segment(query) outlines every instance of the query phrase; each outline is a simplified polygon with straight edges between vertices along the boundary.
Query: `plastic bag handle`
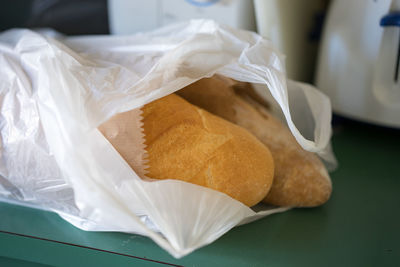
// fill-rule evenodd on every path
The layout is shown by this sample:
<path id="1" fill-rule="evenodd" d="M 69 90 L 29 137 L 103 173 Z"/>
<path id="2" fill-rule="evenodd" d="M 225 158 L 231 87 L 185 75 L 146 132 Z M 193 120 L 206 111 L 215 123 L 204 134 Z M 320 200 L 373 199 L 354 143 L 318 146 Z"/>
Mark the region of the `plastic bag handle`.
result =
<path id="1" fill-rule="evenodd" d="M 304 94 L 309 105 L 315 123 L 314 134 L 314 141 L 308 140 L 302 135 L 293 122 L 290 112 L 287 97 L 284 103 L 279 103 L 287 121 L 289 128 L 300 145 L 306 150 L 313 152 L 319 152 L 325 149 L 329 143 L 331 135 L 331 120 L 332 116 L 330 99 L 316 88 L 309 84 L 288 80 L 287 85 L 290 87 L 300 87 Z"/>

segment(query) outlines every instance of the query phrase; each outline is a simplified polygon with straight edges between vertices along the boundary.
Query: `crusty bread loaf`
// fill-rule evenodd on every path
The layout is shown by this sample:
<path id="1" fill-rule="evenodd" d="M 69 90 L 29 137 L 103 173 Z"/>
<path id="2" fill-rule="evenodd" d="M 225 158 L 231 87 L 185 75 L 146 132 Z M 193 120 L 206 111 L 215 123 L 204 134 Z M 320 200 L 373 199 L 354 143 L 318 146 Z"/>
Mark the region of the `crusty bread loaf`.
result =
<path id="1" fill-rule="evenodd" d="M 280 206 L 286 206 L 309 207 L 321 205 L 329 199 L 332 188 L 331 182 L 328 174 L 323 164 L 316 155 L 302 149 L 290 132 L 282 123 L 272 116 L 264 106 L 260 104 L 260 101 L 254 101 L 249 98 L 244 98 L 234 91 L 233 83 L 225 78 L 212 77 L 214 78 L 203 79 L 179 91 L 178 94 L 190 102 L 210 112 L 238 125 L 243 127 L 253 134 L 262 142 L 269 147 L 274 159 L 275 167 L 275 175 L 273 184 L 271 189 L 264 201 L 269 204 Z"/>
<path id="2" fill-rule="evenodd" d="M 149 168 L 147 176 L 156 179 L 177 179 L 211 188 L 227 194 L 248 206 L 253 206 L 262 200 L 268 192 L 273 181 L 274 165 L 269 149 L 244 129 L 209 113 L 189 103 L 177 95 L 173 94 L 147 104 L 143 108 L 143 125 L 147 147 Z M 118 146 L 115 138 L 106 137 L 117 150 L 126 151 Z M 120 154 L 129 162 L 129 155 Z M 114 122 L 112 117 L 106 124 Z M 129 141 L 124 145 L 129 147 Z"/>

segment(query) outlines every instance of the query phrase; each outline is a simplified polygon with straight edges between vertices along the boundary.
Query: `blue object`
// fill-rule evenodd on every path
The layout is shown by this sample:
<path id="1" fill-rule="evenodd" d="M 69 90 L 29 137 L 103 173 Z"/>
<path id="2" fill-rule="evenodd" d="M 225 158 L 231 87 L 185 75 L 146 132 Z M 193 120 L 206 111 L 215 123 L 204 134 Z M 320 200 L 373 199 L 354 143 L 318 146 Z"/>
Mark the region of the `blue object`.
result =
<path id="1" fill-rule="evenodd" d="M 395 26 L 399 27 L 400 25 L 400 12 L 394 12 L 386 15 L 380 20 L 380 26 L 384 27 L 391 26 Z"/>
<path id="2" fill-rule="evenodd" d="M 212 5 L 218 2 L 219 0 L 200 1 L 196 0 L 187 0 L 185 1 L 193 5 L 200 7 L 207 7 Z"/>

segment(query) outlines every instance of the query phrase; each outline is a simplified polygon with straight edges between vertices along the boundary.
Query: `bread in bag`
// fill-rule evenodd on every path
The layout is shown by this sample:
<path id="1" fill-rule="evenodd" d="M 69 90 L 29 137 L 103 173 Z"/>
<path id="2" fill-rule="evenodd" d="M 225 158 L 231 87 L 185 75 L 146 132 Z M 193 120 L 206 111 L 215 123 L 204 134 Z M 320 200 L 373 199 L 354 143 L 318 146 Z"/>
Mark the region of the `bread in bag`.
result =
<path id="1" fill-rule="evenodd" d="M 155 179 L 176 179 L 207 187 L 224 193 L 248 206 L 253 206 L 262 200 L 267 194 L 272 184 L 274 173 L 274 163 L 269 149 L 246 130 L 189 103 L 177 95 L 173 94 L 152 102 L 143 107 L 143 124 L 148 156 L 148 170 L 147 177 Z M 117 140 L 125 137 L 130 133 L 122 133 L 122 136 L 115 135 L 111 138 L 103 131 L 105 136 L 117 151 L 127 151 L 120 148 L 121 144 Z M 108 123 L 115 123 L 112 118 L 100 127 L 99 130 L 106 128 Z M 121 153 L 121 156 L 129 162 L 130 155 L 128 151 L 128 155 Z M 129 138 L 124 146 L 129 147 Z M 120 119 L 117 123 L 124 123 Z"/>
<path id="2" fill-rule="evenodd" d="M 320 205 L 324 203 L 329 199 L 332 189 L 331 181 L 327 172 L 323 164 L 316 155 L 303 149 L 297 142 L 287 127 L 286 127 L 277 119 L 271 115 L 264 105 L 260 104 L 260 101 L 255 101 L 250 98 L 245 98 L 235 92 L 234 88 L 235 82 L 232 80 L 217 76 L 212 78 L 203 79 L 179 91 L 178 94 L 190 102 L 206 110 L 246 129 L 255 136 L 263 143 L 268 146 L 274 159 L 275 167 L 275 175 L 273 184 L 271 190 L 263 201 L 269 204 L 281 206 L 311 207 Z"/>

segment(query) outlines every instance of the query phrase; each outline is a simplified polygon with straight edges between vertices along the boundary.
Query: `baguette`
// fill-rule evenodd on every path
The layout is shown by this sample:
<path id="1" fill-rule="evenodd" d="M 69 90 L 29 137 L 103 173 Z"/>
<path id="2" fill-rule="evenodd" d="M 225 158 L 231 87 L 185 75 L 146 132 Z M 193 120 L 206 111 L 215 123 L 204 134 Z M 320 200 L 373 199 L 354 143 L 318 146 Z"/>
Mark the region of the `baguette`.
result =
<path id="1" fill-rule="evenodd" d="M 267 194 L 271 187 L 274 174 L 274 163 L 269 149 L 244 129 L 191 104 L 175 94 L 173 94 L 152 102 L 143 107 L 143 126 L 149 166 L 147 176 L 154 179 L 176 179 L 210 188 L 224 193 L 248 206 L 253 206 L 262 200 Z M 111 119 L 98 128 L 102 133 L 129 164 L 130 154 L 121 144 L 118 140 L 122 139 L 127 140 L 123 146 L 129 147 L 129 132 L 125 132 L 115 135 L 108 135 L 106 130 L 110 124 L 115 124 L 115 117 Z M 124 124 L 123 119 L 116 122 Z"/>
<path id="2" fill-rule="evenodd" d="M 232 80 L 216 76 L 218 77 L 203 79 L 186 87 L 177 93 L 190 102 L 212 113 L 221 117 L 246 129 L 255 136 L 270 149 L 275 162 L 275 175 L 273 184 L 271 190 L 263 201 L 268 204 L 279 206 L 309 207 L 318 206 L 324 203 L 329 199 L 332 189 L 331 181 L 327 172 L 323 164 L 316 155 L 304 150 L 297 142 L 289 130 L 278 120 L 272 116 L 261 102 L 248 97 L 244 98 L 243 95 L 235 92 Z"/>

